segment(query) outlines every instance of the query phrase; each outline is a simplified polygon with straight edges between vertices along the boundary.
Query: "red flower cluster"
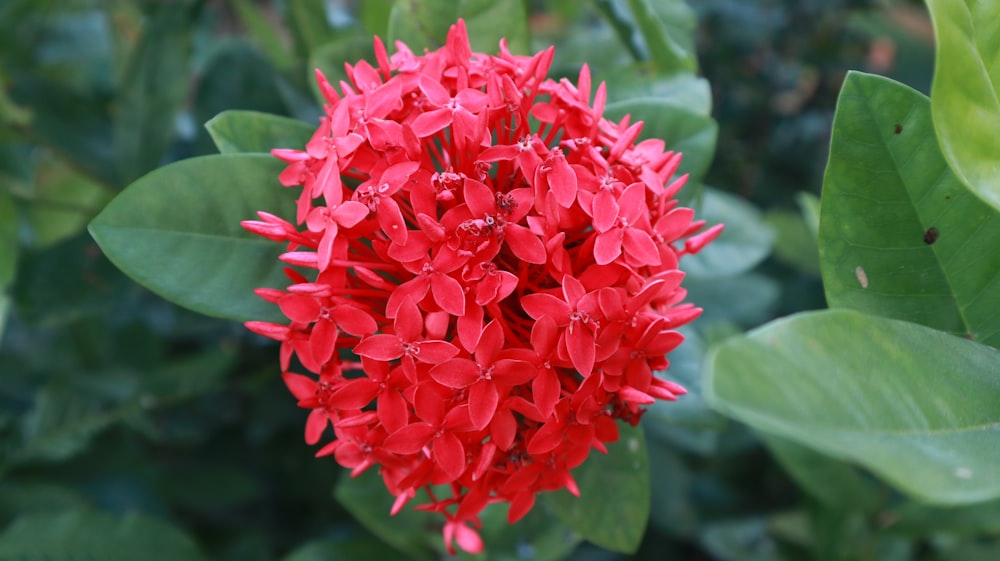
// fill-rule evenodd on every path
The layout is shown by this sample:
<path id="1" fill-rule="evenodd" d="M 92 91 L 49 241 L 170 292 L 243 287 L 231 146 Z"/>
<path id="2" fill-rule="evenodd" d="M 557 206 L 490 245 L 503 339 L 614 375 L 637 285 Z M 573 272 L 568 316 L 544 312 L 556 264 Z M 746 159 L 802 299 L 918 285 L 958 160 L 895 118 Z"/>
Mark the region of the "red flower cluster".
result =
<path id="1" fill-rule="evenodd" d="M 579 494 L 570 470 L 618 438 L 615 418 L 635 424 L 648 404 L 685 393 L 681 386 L 652 374 L 669 366 L 665 355 L 683 341 L 676 328 L 696 318 L 701 310 L 685 303 L 677 258 L 697 251 L 721 232 L 721 226 L 708 229 L 674 199 L 687 177 L 673 178 L 681 157 L 656 139 L 636 143 L 642 124 L 604 119 L 605 85 L 600 83 L 592 100 L 589 70 L 584 66 L 576 83 L 547 79 L 553 48 L 529 57 L 512 55 L 501 41 L 499 56 L 472 53 L 462 21 L 451 28 L 445 47 L 418 57 L 400 42 L 391 58 L 380 40 L 375 39 L 376 67 L 362 61 L 346 69 L 351 82 L 334 87 L 316 71 L 327 104 L 325 117 L 304 151 L 277 148 L 273 154 L 289 164 L 279 178 L 285 186 L 303 186 L 295 225 L 268 213 L 242 224 L 247 230 L 290 246 L 280 259 L 291 266 L 316 271 L 308 277 L 290 269 L 288 290 L 258 289 L 258 295 L 280 306 L 290 325 L 248 321 L 248 329 L 280 341 L 283 378 L 301 406 L 310 410 L 305 440 L 314 445 L 331 426 L 336 438 L 320 450 L 357 474 L 377 465 L 389 491 L 397 497 L 393 513 L 424 489 L 431 499 L 422 508 L 443 514 L 445 544 L 481 552 L 478 515 L 488 503 L 508 502 L 511 524 L 531 510 L 537 493 L 565 488 Z M 292 354 L 313 376 L 289 372 Z M 431 486 L 450 487 L 450 497 L 436 496 Z"/>

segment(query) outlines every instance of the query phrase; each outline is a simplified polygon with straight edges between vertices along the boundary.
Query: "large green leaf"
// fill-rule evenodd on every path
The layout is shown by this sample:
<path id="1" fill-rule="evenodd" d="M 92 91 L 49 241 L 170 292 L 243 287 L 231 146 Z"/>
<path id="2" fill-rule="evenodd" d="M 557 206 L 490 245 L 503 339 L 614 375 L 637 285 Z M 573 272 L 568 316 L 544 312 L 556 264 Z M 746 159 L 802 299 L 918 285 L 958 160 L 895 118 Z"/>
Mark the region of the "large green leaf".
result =
<path id="1" fill-rule="evenodd" d="M 580 497 L 575 497 L 565 490 L 545 495 L 546 501 L 560 519 L 583 538 L 606 549 L 629 553 L 638 549 L 647 525 L 650 511 L 650 484 L 649 461 L 645 438 L 641 429 L 619 424 L 620 440 L 608 446 L 608 455 L 595 452 L 572 473 L 580 490 Z"/>
<path id="2" fill-rule="evenodd" d="M 219 151 L 224 154 L 251 152 L 269 153 L 273 148 L 290 148 L 303 149 L 317 127 L 295 119 L 261 112 L 242 110 L 227 110 L 217 115 L 207 122 L 205 126 Z"/>
<path id="3" fill-rule="evenodd" d="M 1000 447 L 996 446 L 1000 433 L 996 410 L 1000 399 L 1000 357 L 994 349 L 916 324 L 861 314 L 850 310 L 831 310 L 800 314 L 771 323 L 746 335 L 729 339 L 709 354 L 705 394 L 715 408 L 764 432 L 771 433 L 836 457 L 865 466 L 911 495 L 932 502 L 950 504 L 974 502 L 1000 497 Z"/>
<path id="4" fill-rule="evenodd" d="M 878 76 L 850 73 L 843 86 L 834 123 L 830 158 L 824 181 L 820 229 L 820 253 L 822 274 L 829 306 L 844 307 L 918 323 L 973 338 L 996 347 L 1000 341 L 1000 251 L 1000 219 L 994 210 L 969 192 L 951 173 L 935 143 L 928 98 L 907 87 Z"/>
<path id="5" fill-rule="evenodd" d="M 96 561 L 132 561 L 139 559 L 150 561 L 196 561 L 205 559 L 195 542 L 185 533 L 173 526 L 145 515 L 136 513 L 120 516 L 114 516 L 97 511 L 80 509 L 56 513 L 29 514 L 16 519 L 0 537 L 0 559 L 26 561 L 68 561 L 84 559 Z"/>
<path id="6" fill-rule="evenodd" d="M 196 14 L 195 3 L 189 0 L 154 8 L 137 47 L 132 54 L 117 92 L 113 134 L 115 154 L 121 178 L 124 182 L 130 182 L 159 164 L 175 133 L 174 121 L 187 93 L 192 32 L 191 22 Z"/>
<path id="7" fill-rule="evenodd" d="M 697 107 L 692 109 L 669 100 L 656 97 L 640 97 L 608 104 L 605 113 L 608 118 L 616 120 L 630 114 L 632 122 L 643 121 L 644 125 L 639 139 L 656 138 L 666 141 L 666 149 L 684 153 L 678 173 L 691 173 L 691 179 L 685 192 L 698 187 L 714 157 L 719 125 L 709 116 L 701 113 L 701 108 Z"/>
<path id="8" fill-rule="evenodd" d="M 499 40 L 506 37 L 510 50 L 515 53 L 527 54 L 530 48 L 525 3 L 521 0 L 430 0 L 419 2 L 411 0 L 397 0 L 390 15 L 389 36 L 392 41 L 401 40 L 416 53 L 422 52 L 424 48 L 434 49 L 444 44 L 449 27 L 462 17 L 465 21 L 472 49 L 479 52 L 497 53 Z"/>
<path id="9" fill-rule="evenodd" d="M 1000 98 L 1000 2 L 965 0 L 927 0 L 937 41 L 937 47 L 931 100 L 934 122 L 943 154 L 954 171 L 978 196 L 1000 210 Z"/>
<path id="10" fill-rule="evenodd" d="M 156 170 L 132 184 L 109 204 L 90 224 L 91 233 L 110 260 L 139 283 L 172 302 L 204 314 L 243 321 L 253 319 L 280 321 L 281 317 L 274 307 L 256 298 L 252 292 L 255 287 L 282 287 L 287 285 L 278 257 L 284 250 L 284 246 L 247 233 L 240 226 L 240 220 L 255 219 L 258 209 L 286 217 L 294 216 L 292 197 L 276 180 L 283 165 L 268 154 L 231 154 L 191 158 Z"/>

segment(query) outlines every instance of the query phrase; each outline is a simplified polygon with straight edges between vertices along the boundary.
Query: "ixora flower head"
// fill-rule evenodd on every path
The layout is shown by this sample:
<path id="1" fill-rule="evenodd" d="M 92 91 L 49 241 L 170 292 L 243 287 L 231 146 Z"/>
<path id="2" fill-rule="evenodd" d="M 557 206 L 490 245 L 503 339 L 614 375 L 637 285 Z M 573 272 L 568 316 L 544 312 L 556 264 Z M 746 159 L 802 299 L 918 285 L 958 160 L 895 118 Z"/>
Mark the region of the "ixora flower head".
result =
<path id="1" fill-rule="evenodd" d="M 376 67 L 363 61 L 346 68 L 350 83 L 330 84 L 318 70 L 316 75 L 327 103 L 320 126 L 303 150 L 275 149 L 274 155 L 289 164 L 279 178 L 288 187 L 302 186 L 295 224 L 263 211 L 245 229 L 289 246 L 281 261 L 312 273 L 287 270 L 292 283 L 286 290 L 258 289 L 258 295 L 279 306 L 289 323 L 247 322 L 248 329 L 281 342 L 280 362 L 285 382 L 302 407 L 311 410 L 305 429 L 306 442 L 316 445 L 331 429 L 334 436 L 316 455 L 331 455 L 354 474 L 377 468 L 399 511 L 422 490 L 430 501 L 417 507 L 442 514 L 445 546 L 480 552 L 479 514 L 489 503 L 508 502 L 511 524 L 531 510 L 538 492 L 564 489 L 580 494 L 570 471 L 618 437 L 616 418 L 636 424 L 647 405 L 685 393 L 681 386 L 653 374 L 668 367 L 667 354 L 684 340 L 675 329 L 697 317 L 701 310 L 686 302 L 677 259 L 696 252 L 720 233 L 721 225 L 708 229 L 674 199 L 687 177 L 674 177 L 681 158 L 660 140 L 637 141 L 642 122 L 612 122 L 602 116 L 606 96 L 603 82 L 593 94 L 588 68 L 583 66 L 577 81 L 547 79 L 553 48 L 529 57 L 512 55 L 501 40 L 498 56 L 472 52 L 461 20 L 450 29 L 445 47 L 418 56 L 399 42 L 393 55 L 375 38 Z M 292 372 L 292 355 L 309 374 Z"/>

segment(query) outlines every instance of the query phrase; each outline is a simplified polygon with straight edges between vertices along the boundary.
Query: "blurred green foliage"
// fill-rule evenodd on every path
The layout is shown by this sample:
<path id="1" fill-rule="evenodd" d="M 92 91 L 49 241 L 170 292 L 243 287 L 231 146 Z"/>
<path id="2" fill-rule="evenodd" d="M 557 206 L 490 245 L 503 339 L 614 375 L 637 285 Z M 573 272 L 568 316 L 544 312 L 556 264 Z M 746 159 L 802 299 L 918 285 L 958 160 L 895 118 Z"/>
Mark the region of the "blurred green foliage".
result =
<path id="1" fill-rule="evenodd" d="M 275 348 L 230 321 L 205 317 L 168 303 L 130 280 L 107 260 L 83 228 L 127 184 L 166 163 L 201 155 L 262 150 L 250 140 L 292 130 L 288 120 L 236 118 L 259 111 L 314 123 L 319 111 L 310 70 L 317 65 L 335 76 L 341 63 L 369 55 L 374 33 L 433 46 L 456 15 L 469 16 L 476 47 L 490 51 L 501 34 L 520 52 L 556 44 L 555 75 L 575 75 L 584 61 L 609 85 L 609 115 L 632 114 L 649 122 L 644 134 L 662 137 L 689 154 L 684 166 L 693 176 L 691 202 L 710 223 L 726 222 L 726 234 L 687 266 L 690 299 L 706 309 L 685 344 L 671 355 L 671 374 L 691 391 L 675 404 L 656 404 L 643 420 L 651 480 L 649 523 L 638 551 L 630 556 L 585 543 L 552 515 L 573 508 L 560 499 L 541 503 L 531 519 L 506 529 L 501 511 L 484 534 L 495 559 L 573 559 L 878 560 L 995 559 L 1000 553 L 997 503 L 947 509 L 912 503 L 865 471 L 773 435 L 762 436 L 706 407 L 700 380 L 708 346 L 781 315 L 825 307 L 817 256 L 818 195 L 826 163 L 835 102 L 849 68 L 887 75 L 929 93 L 933 58 L 930 21 L 919 3 L 856 1 L 637 0 L 465 2 L 273 0 L 5 0 L 0 12 L 0 558 L 134 559 L 130 546 L 149 559 L 273 560 L 384 559 L 404 550 L 414 559 L 439 558 L 441 545 L 415 512 L 389 520 L 379 486 L 351 480 L 329 459 L 315 460 L 302 440 L 303 417 L 277 376 Z M 201 263 L 183 275 L 201 275 L 212 263 Z"/>

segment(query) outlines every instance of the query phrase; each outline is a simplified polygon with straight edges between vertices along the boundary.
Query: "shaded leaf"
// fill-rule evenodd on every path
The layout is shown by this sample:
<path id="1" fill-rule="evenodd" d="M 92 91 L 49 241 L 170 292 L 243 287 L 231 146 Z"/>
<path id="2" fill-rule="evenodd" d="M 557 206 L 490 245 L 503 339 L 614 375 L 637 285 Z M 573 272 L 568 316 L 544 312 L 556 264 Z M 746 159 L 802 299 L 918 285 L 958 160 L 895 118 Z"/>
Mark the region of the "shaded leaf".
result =
<path id="1" fill-rule="evenodd" d="M 256 219 L 256 210 L 264 210 L 280 216 L 293 216 L 293 202 L 288 190 L 281 188 L 276 179 L 283 165 L 267 154 L 229 154 L 188 159 L 158 169 L 131 185 L 110 203 L 90 224 L 90 232 L 111 261 L 139 283 L 168 300 L 203 314 L 237 320 L 281 320 L 276 307 L 256 298 L 252 291 L 256 287 L 282 287 L 287 285 L 278 256 L 285 250 L 281 245 L 252 235 L 240 228 L 240 220 Z"/>
<path id="2" fill-rule="evenodd" d="M 268 153 L 275 148 L 293 148 L 302 149 L 311 137 L 316 128 L 302 121 L 277 115 L 245 110 L 227 110 L 217 115 L 207 122 L 205 126 L 220 152 L 224 154 L 248 152 Z"/>
<path id="3" fill-rule="evenodd" d="M 16 272 L 19 247 L 17 214 L 13 199 L 9 191 L 0 182 L 0 293 L 4 292 L 14 279 Z"/>
<path id="4" fill-rule="evenodd" d="M 191 22 L 195 15 L 194 4 L 190 0 L 153 9 L 139 42 L 132 54 L 116 93 L 114 117 L 113 142 L 120 177 L 123 182 L 130 182 L 159 164 L 175 134 L 175 118 L 187 94 L 192 31 Z"/>
<path id="5" fill-rule="evenodd" d="M 84 176 L 53 159 L 48 159 L 39 164 L 35 177 L 35 183 L 27 209 L 26 217 L 31 227 L 31 246 L 38 248 L 49 247 L 81 232 L 89 221 L 97 214 L 112 197 L 111 191 L 93 180 Z"/>
<path id="6" fill-rule="evenodd" d="M 286 111 L 284 99 L 279 86 L 280 78 L 271 63 L 263 57 L 250 45 L 242 41 L 234 41 L 220 45 L 207 62 L 194 96 L 194 117 L 198 123 L 204 123 L 224 111 L 238 109 L 280 114 Z M 204 152 L 209 152 L 211 144 L 207 135 L 201 135 L 200 140 Z"/>
<path id="7" fill-rule="evenodd" d="M 878 496 L 875 487 L 856 467 L 825 455 L 788 439 L 765 433 L 757 434 L 789 474 L 803 490 L 826 507 L 842 511 L 869 511 L 876 505 L 875 500 Z"/>
<path id="8" fill-rule="evenodd" d="M 501 38 L 506 38 L 511 51 L 516 54 L 528 54 L 530 47 L 525 4 L 522 0 L 434 0 L 419 2 L 408 0 L 396 0 L 391 13 L 389 24 L 389 44 L 397 40 L 403 41 L 417 54 L 425 48 L 434 49 L 444 44 L 449 27 L 460 18 L 464 18 L 473 51 L 490 54 L 498 52 L 498 44 Z"/>
<path id="9" fill-rule="evenodd" d="M 646 45 L 648 56 L 659 71 L 668 74 L 684 72 L 694 72 L 697 68 L 697 60 L 695 56 L 694 33 L 697 24 L 694 11 L 682 0 L 629 0 L 629 4 Z"/>
<path id="10" fill-rule="evenodd" d="M 280 561 L 378 561 L 386 559 L 394 559 L 398 557 L 398 552 L 380 541 L 368 536 L 346 538 L 342 537 L 309 542 L 298 547 L 283 557 Z"/>
<path id="11" fill-rule="evenodd" d="M 580 497 L 574 497 L 566 489 L 544 495 L 545 500 L 560 519 L 584 539 L 606 549 L 627 553 L 636 552 L 641 542 L 648 522 L 650 507 L 650 484 L 649 461 L 644 434 L 639 428 L 619 424 L 620 440 L 608 446 L 608 454 L 593 452 L 584 463 L 572 472 L 580 490 Z"/>
<path id="12" fill-rule="evenodd" d="M 993 445 L 1000 433 L 995 414 L 1000 387 L 995 374 L 1000 366 L 1000 357 L 994 349 L 915 324 L 865 315 L 847 309 L 798 314 L 782 319 L 715 347 L 709 356 L 706 375 L 706 397 L 716 409 L 763 432 L 775 434 L 834 457 L 862 465 L 913 496 L 940 504 L 968 503 L 1000 497 L 1000 473 L 994 468 L 1000 460 L 1000 448 Z"/>
<path id="13" fill-rule="evenodd" d="M 294 60 L 289 49 L 276 29 L 273 22 L 269 20 L 262 7 L 255 5 L 248 0 L 232 0 L 231 3 L 239 18 L 257 45 L 267 56 L 270 61 L 278 68 L 282 70 L 290 70 L 293 66 Z"/>
<path id="14" fill-rule="evenodd" d="M 780 210 L 774 210 L 766 213 L 763 218 L 763 223 L 770 227 L 775 234 L 774 239 L 774 256 L 780 261 L 800 271 L 815 275 L 820 275 L 820 267 L 817 240 L 803 216 L 795 212 Z M 705 251 L 712 249 L 711 244 Z"/>
<path id="15" fill-rule="evenodd" d="M 1000 3 L 966 0 L 928 0 L 927 5 L 931 13 L 937 44 L 931 103 L 934 123 L 941 149 L 952 170 L 973 192 L 995 208 L 1000 210 L 1000 134 L 996 134 L 1000 127 Z"/>
<path id="16" fill-rule="evenodd" d="M 709 226 L 721 223 L 726 226 L 718 238 L 696 255 L 685 256 L 681 262 L 681 268 L 691 277 L 710 279 L 735 276 L 750 271 L 770 254 L 775 237 L 773 229 L 763 221 L 760 213 L 754 205 L 739 197 L 716 189 L 704 188 L 701 200 L 695 207 L 698 219 L 706 220 Z"/>
<path id="17" fill-rule="evenodd" d="M 960 335 L 968 333 L 977 340 L 997 347 L 1000 341 L 1000 271 L 1000 215 L 968 191 L 949 170 L 934 139 L 928 98 L 905 86 L 877 76 L 851 72 L 843 86 L 834 123 L 830 158 L 824 181 L 820 229 L 820 258 L 827 300 L 831 307 L 845 307 L 918 323 Z"/>
<path id="18" fill-rule="evenodd" d="M 781 286 L 774 278 L 758 273 L 751 273 L 732 277 L 712 278 L 693 277 L 685 280 L 685 285 L 688 290 L 686 301 L 693 302 L 704 310 L 698 321 L 703 326 L 716 322 L 721 322 L 749 327 L 758 325 L 773 318 L 782 297 Z"/>
<path id="19" fill-rule="evenodd" d="M 137 559 L 152 561 L 195 561 L 205 559 L 195 542 L 187 535 L 176 527 L 143 514 L 133 513 L 123 516 L 115 516 L 92 510 L 71 510 L 66 512 L 31 514 L 20 517 L 0 535 L 0 559 L 16 559 L 26 561 L 69 561 L 79 559 L 89 559 L 95 561 L 133 561 Z"/>
<path id="20" fill-rule="evenodd" d="M 31 124 L 26 130 L 30 138 L 47 145 L 72 162 L 75 166 L 104 183 L 115 186 L 121 184 L 115 163 L 116 157 L 112 141 L 112 126 L 107 100 L 93 95 L 80 94 L 51 79 L 27 75 L 14 83 L 10 90 L 12 99 L 31 111 Z"/>
<path id="21" fill-rule="evenodd" d="M 441 538 L 439 517 L 432 513 L 416 511 L 409 507 L 404 509 L 393 517 L 389 515 L 394 499 L 387 491 L 381 478 L 374 470 L 369 470 L 354 478 L 345 476 L 340 479 L 334 492 L 337 501 L 346 509 L 368 530 L 386 543 L 415 559 L 431 561 L 436 558 L 433 545 L 439 546 Z"/>
<path id="22" fill-rule="evenodd" d="M 326 103 L 315 80 L 314 69 L 320 69 L 333 87 L 339 91 L 339 82 L 343 81 L 350 84 L 345 68 L 345 63 L 353 65 L 362 60 L 368 61 L 371 65 L 376 65 L 372 36 L 359 29 L 355 28 L 341 34 L 336 38 L 322 45 L 310 53 L 308 67 L 309 71 L 307 79 L 315 99 L 320 103 Z"/>
<path id="23" fill-rule="evenodd" d="M 299 50 L 304 59 L 317 48 L 334 38 L 334 31 L 330 24 L 327 14 L 327 8 L 325 0 L 289 0 L 287 13 L 289 20 L 289 24 Z"/>

